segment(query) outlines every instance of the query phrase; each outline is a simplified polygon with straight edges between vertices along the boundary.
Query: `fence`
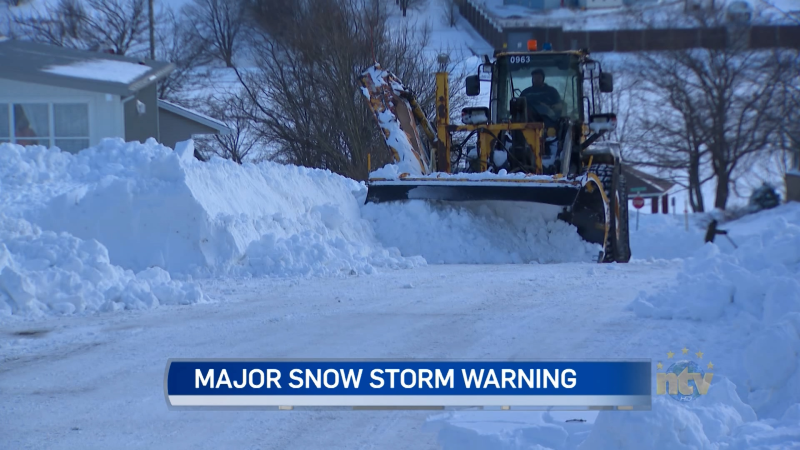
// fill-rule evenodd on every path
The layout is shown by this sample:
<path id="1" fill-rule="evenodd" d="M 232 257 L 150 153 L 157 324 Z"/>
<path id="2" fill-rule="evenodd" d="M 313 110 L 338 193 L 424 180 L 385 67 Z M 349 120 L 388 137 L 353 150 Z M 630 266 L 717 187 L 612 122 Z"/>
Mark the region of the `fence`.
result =
<path id="1" fill-rule="evenodd" d="M 496 49 L 525 50 L 527 41 L 531 39 L 551 43 L 556 50 L 588 48 L 591 52 L 628 52 L 687 49 L 692 48 L 724 48 L 734 41 L 756 49 L 783 47 L 800 49 L 800 26 L 785 25 L 767 26 L 758 25 L 694 29 L 642 29 L 596 30 L 581 31 L 565 30 L 561 27 L 505 27 L 473 0 L 460 0 L 460 13 L 485 40 Z"/>

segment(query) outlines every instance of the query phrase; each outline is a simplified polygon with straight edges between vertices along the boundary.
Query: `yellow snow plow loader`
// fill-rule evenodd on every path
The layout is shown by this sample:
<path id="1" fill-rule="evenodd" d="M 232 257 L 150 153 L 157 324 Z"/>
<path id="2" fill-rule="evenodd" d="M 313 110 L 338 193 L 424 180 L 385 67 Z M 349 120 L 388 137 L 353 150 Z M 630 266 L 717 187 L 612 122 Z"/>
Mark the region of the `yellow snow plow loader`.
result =
<path id="1" fill-rule="evenodd" d="M 574 225 L 582 239 L 601 246 L 600 262 L 628 262 L 630 255 L 628 232 L 628 204 L 619 146 L 602 138 L 616 128 L 616 114 L 599 112 L 600 96 L 613 90 L 613 78 L 585 51 L 538 51 L 534 40 L 525 52 L 495 52 L 493 62 L 486 55 L 476 74 L 466 78 L 466 95 L 473 97 L 481 95 L 481 81 L 490 83 L 487 106 L 463 108 L 460 124 L 451 124 L 448 72 L 436 72 L 435 120 L 430 123 L 412 92 L 395 75 L 376 64 L 365 71 L 361 77 L 362 89 L 384 135 L 393 163 L 371 172 L 368 181 L 367 201 L 376 203 L 417 199 L 432 201 L 513 201 L 541 203 L 563 207 L 558 218 Z"/>

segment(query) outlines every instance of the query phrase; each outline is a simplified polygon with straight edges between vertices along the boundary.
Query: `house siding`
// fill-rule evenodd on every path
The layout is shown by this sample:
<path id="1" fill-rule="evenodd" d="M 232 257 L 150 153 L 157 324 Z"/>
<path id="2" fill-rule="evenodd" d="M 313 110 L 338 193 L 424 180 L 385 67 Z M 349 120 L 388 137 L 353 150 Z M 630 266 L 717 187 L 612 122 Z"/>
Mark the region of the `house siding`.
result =
<path id="1" fill-rule="evenodd" d="M 138 141 L 143 142 L 150 138 L 159 139 L 159 110 L 157 102 L 157 91 L 155 83 L 134 94 L 132 98 L 124 103 L 124 135 L 126 141 Z M 142 116 L 137 113 L 137 100 L 145 104 L 145 112 Z"/>
<path id="2" fill-rule="evenodd" d="M 125 133 L 123 113 L 123 107 L 120 97 L 116 96 L 67 88 L 28 83 L 0 78 L 0 103 L 87 103 L 89 107 L 89 137 L 90 145 L 97 145 L 103 138 L 112 137 L 124 137 Z"/>
<path id="3" fill-rule="evenodd" d="M 173 148 L 177 142 L 183 141 L 189 139 L 194 135 L 202 135 L 217 134 L 218 130 L 193 121 L 164 109 L 160 109 L 159 114 L 160 142 L 164 145 Z"/>

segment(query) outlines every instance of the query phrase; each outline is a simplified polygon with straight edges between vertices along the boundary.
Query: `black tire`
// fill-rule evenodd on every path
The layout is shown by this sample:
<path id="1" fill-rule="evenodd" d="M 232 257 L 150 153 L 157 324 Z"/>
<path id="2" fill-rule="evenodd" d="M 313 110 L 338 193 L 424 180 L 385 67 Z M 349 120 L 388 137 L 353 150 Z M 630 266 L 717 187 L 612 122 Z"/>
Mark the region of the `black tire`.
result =
<path id="1" fill-rule="evenodd" d="M 607 263 L 615 262 L 622 263 L 627 263 L 631 256 L 629 240 L 628 209 L 628 199 L 626 182 L 622 173 L 620 165 L 602 164 L 594 164 L 589 171 L 597 176 L 602 184 L 605 193 L 609 200 L 610 224 L 602 262 Z M 619 214 L 619 225 L 617 220 Z"/>
<path id="2" fill-rule="evenodd" d="M 613 220 L 614 227 L 619 226 L 619 238 L 617 239 L 616 227 L 615 230 L 613 248 L 615 256 L 615 262 L 622 263 L 628 263 L 631 257 L 630 239 L 629 232 L 628 194 L 626 181 L 624 176 L 621 172 L 618 179 L 617 196 L 619 200 L 619 224 L 616 224 L 616 219 Z"/>

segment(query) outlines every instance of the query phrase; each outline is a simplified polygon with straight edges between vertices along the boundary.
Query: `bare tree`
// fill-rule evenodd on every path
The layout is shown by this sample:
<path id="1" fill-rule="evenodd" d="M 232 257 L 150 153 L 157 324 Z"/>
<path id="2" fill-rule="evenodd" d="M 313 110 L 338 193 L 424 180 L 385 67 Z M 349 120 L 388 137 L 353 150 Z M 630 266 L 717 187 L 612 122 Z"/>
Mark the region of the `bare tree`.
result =
<path id="1" fill-rule="evenodd" d="M 714 208 L 725 209 L 739 174 L 756 160 L 769 157 L 781 127 L 781 109 L 777 107 L 782 85 L 795 54 L 782 49 L 752 51 L 741 44 L 741 30 L 733 28 L 727 44 L 719 47 L 647 53 L 640 56 L 634 70 L 639 73 L 646 95 L 640 109 L 641 136 L 638 143 L 641 149 L 638 162 L 671 172 L 685 172 L 692 208 L 702 212 L 705 208 L 700 187 L 704 182 L 714 179 L 717 185 L 714 201 Z M 730 27 L 721 8 L 699 9 L 681 17 L 700 28 Z"/>
<path id="2" fill-rule="evenodd" d="M 225 63 L 226 67 L 233 67 L 233 59 L 239 45 L 244 26 L 242 0 L 194 0 L 183 8 L 183 12 L 192 24 L 190 31 L 194 34 L 197 40 L 204 42 L 208 49 L 209 54 Z"/>
<path id="3" fill-rule="evenodd" d="M 433 63 L 427 60 L 424 52 L 426 33 L 415 34 L 410 26 L 394 31 L 387 28 L 385 12 L 374 4 L 366 5 L 358 0 L 326 0 L 281 2 L 281 0 L 255 3 L 253 13 L 257 20 L 258 32 L 253 33 L 252 46 L 258 68 L 251 71 L 235 68 L 243 88 L 243 94 L 252 102 L 239 113 L 253 123 L 259 140 L 274 148 L 273 159 L 283 162 L 325 169 L 356 179 L 364 179 L 368 173 L 367 155 L 371 153 L 375 163 L 388 162 L 388 152 L 383 152 L 385 145 L 359 89 L 359 78 L 362 71 L 377 61 L 394 72 L 415 91 L 424 107 L 427 101 L 430 113 L 433 103 Z"/>
<path id="4" fill-rule="evenodd" d="M 55 4 L 47 4 L 42 12 L 34 14 L 12 14 L 10 33 L 12 37 L 29 39 L 35 41 L 63 47 L 76 48 L 82 48 L 86 47 L 84 29 L 87 16 L 86 10 L 80 0 L 60 0 Z"/>
<path id="5" fill-rule="evenodd" d="M 447 25 L 451 27 L 455 27 L 457 23 L 460 16 L 459 8 L 459 4 L 458 0 L 442 0 L 442 6 L 444 13 L 444 20 Z"/>
<path id="6" fill-rule="evenodd" d="M 220 98 L 213 98 L 208 101 L 206 111 L 209 115 L 225 122 L 231 129 L 231 133 L 224 135 L 215 135 L 197 140 L 198 148 L 202 154 L 207 155 L 213 154 L 240 164 L 248 160 L 262 160 L 264 155 L 255 151 L 260 148 L 257 134 L 251 125 L 250 118 L 252 114 L 252 106 L 247 96 L 227 95 Z"/>
<path id="7" fill-rule="evenodd" d="M 89 42 L 96 47 L 111 46 L 115 54 L 122 55 L 135 52 L 141 52 L 148 47 L 148 18 L 146 0 L 86 0 L 88 4 L 85 31 Z"/>
<path id="8" fill-rule="evenodd" d="M 61 0 L 54 6 L 47 5 L 42 13 L 14 15 L 12 31 L 14 36 L 60 46 L 93 50 L 109 50 L 116 54 L 123 55 L 142 51 L 146 48 L 147 38 L 147 11 L 145 0 L 88 0 L 84 3 L 80 0 Z"/>
<path id="9" fill-rule="evenodd" d="M 158 17 L 158 26 L 156 30 L 156 59 L 173 63 L 175 68 L 168 77 L 160 81 L 157 88 L 159 98 L 185 104 L 185 98 L 188 91 L 194 91 L 206 87 L 209 78 L 207 72 L 201 67 L 209 62 L 209 58 L 202 41 L 197 40 L 191 32 L 187 19 L 179 19 L 171 9 L 165 9 Z"/>

